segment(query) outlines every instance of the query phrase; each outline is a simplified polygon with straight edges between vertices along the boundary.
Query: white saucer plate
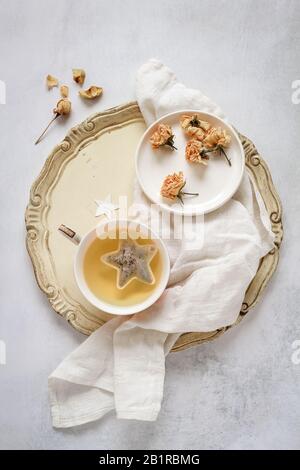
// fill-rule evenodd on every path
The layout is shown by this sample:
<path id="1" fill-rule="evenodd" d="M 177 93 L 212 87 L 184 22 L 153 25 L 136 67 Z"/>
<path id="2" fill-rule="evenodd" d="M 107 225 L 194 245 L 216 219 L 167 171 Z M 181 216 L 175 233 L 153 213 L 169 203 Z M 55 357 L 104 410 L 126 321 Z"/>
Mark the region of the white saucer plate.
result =
<path id="1" fill-rule="evenodd" d="M 245 159 L 243 147 L 235 130 L 223 120 L 211 114 L 189 109 L 168 114 L 160 118 L 149 127 L 142 137 L 137 148 L 135 161 L 137 178 L 146 196 L 154 203 L 159 205 L 164 209 L 179 214 L 188 215 L 208 213 L 220 207 L 230 199 L 239 187 L 245 167 Z M 232 163 L 230 167 L 224 155 L 211 156 L 206 166 L 202 164 L 188 162 L 185 158 L 185 147 L 189 139 L 185 134 L 180 125 L 180 117 L 185 114 L 192 115 L 197 114 L 200 119 L 208 122 L 215 127 L 220 127 L 228 132 L 231 136 L 231 143 L 226 153 Z M 198 193 L 198 196 L 185 196 L 183 206 L 178 198 L 174 201 L 163 198 L 160 194 L 161 186 L 165 176 L 182 171 L 186 180 L 184 191 Z M 173 150 L 166 146 L 158 149 L 153 149 L 150 143 L 150 138 L 160 122 L 171 126 L 174 134 L 174 144 L 178 150 Z"/>

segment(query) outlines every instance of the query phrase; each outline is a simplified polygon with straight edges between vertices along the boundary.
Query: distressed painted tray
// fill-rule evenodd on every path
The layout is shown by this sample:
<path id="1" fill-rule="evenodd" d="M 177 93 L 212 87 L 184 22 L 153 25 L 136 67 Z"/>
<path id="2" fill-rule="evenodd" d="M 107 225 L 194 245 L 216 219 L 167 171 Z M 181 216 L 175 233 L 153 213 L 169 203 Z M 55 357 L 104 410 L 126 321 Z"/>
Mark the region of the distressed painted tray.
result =
<path id="1" fill-rule="evenodd" d="M 94 308 L 82 296 L 76 285 L 73 273 L 73 258 L 76 247 L 64 239 L 57 231 L 58 226 L 63 223 L 83 234 L 96 225 L 94 200 L 103 198 L 110 193 L 113 201 L 117 201 L 119 195 L 127 194 L 130 203 L 132 198 L 134 175 L 134 152 L 140 138 L 145 129 L 145 124 L 137 103 L 129 103 L 94 115 L 70 131 L 63 141 L 49 155 L 40 174 L 32 186 L 25 217 L 27 233 L 26 242 L 38 285 L 47 296 L 53 309 L 62 316 L 75 328 L 85 334 L 89 334 L 103 324 L 111 316 Z M 238 323 L 258 301 L 264 289 L 277 266 L 283 233 L 281 204 L 267 166 L 250 140 L 240 134 L 246 155 L 246 165 L 253 175 L 267 208 L 275 235 L 275 248 L 263 258 L 256 275 L 249 286 L 237 322 Z M 178 351 L 217 337 L 226 331 L 229 327 L 207 333 L 189 333 L 181 335 L 172 351 Z"/>

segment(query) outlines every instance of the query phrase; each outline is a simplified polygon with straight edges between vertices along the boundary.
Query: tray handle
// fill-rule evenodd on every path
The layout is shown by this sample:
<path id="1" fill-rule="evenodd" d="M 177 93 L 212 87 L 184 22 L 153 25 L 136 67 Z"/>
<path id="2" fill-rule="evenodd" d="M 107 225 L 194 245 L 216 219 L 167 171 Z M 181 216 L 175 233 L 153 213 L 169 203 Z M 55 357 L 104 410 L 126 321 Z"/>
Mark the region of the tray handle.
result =
<path id="1" fill-rule="evenodd" d="M 81 237 L 73 230 L 63 224 L 62 224 L 58 227 L 58 231 L 67 238 L 75 244 L 77 245 L 80 243 L 81 239 Z"/>

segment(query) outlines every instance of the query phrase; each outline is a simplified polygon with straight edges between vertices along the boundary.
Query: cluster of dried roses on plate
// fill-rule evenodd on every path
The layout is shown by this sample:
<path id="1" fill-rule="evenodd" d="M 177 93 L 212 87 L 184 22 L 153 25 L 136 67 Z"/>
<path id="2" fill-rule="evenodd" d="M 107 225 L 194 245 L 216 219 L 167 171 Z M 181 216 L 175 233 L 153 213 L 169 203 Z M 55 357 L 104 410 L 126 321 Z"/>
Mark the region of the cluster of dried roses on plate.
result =
<path id="1" fill-rule="evenodd" d="M 231 136 L 223 129 L 214 127 L 206 121 L 202 120 L 196 115 L 183 115 L 180 119 L 180 124 L 186 136 L 190 138 L 186 145 L 185 152 L 185 157 L 188 162 L 207 165 L 210 156 L 215 156 L 219 154 L 223 155 L 231 167 L 231 162 L 226 153 L 224 148 L 228 148 L 231 142 Z M 182 170 L 178 173 L 171 174 L 165 177 L 161 189 L 161 195 L 168 199 L 175 200 L 177 197 L 183 205 L 182 195 L 198 196 L 198 193 L 191 193 L 182 191 L 186 183 Z M 157 149 L 161 147 L 166 146 L 173 150 L 177 150 L 174 144 L 174 135 L 171 126 L 161 123 L 157 127 L 150 139 L 153 148 Z"/>
<path id="2" fill-rule="evenodd" d="M 39 143 L 49 127 L 58 117 L 63 116 L 67 116 L 70 114 L 72 106 L 71 107 L 71 102 L 68 97 L 69 97 L 69 87 L 66 85 L 61 85 L 60 88 L 61 99 L 57 102 L 56 106 L 53 110 L 54 116 L 41 135 L 37 140 L 35 144 Z M 81 98 L 86 99 L 92 100 L 101 96 L 103 92 L 103 88 L 94 85 L 85 90 L 81 89 L 78 93 Z M 83 85 L 86 75 L 85 71 L 82 69 L 72 69 L 73 76 L 73 80 L 79 85 Z M 55 87 L 58 87 L 60 81 L 55 77 L 51 75 L 47 75 L 46 79 L 46 83 L 48 90 L 50 90 Z"/>

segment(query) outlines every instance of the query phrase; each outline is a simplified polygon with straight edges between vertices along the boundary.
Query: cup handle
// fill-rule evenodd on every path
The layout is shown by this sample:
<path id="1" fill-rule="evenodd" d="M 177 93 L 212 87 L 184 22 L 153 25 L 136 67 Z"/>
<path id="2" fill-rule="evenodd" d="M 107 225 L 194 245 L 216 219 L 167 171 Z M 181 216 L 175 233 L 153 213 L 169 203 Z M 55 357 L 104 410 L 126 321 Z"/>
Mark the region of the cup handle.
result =
<path id="1" fill-rule="evenodd" d="M 77 245 L 80 243 L 81 239 L 81 237 L 74 231 L 68 227 L 62 224 L 58 227 L 58 231 L 67 238 L 75 244 Z"/>

